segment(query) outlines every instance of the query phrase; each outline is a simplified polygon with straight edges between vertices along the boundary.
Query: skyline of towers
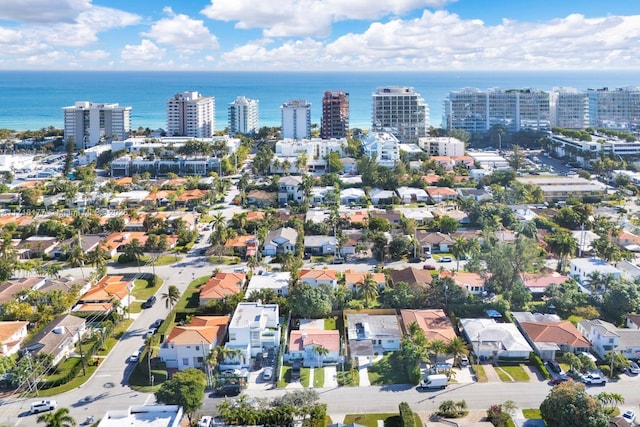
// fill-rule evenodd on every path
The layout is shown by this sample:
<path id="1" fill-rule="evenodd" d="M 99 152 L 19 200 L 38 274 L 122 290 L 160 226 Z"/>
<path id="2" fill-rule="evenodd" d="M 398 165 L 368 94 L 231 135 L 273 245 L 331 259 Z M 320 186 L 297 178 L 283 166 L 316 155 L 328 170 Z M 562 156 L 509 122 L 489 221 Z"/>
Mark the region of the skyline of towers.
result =
<path id="1" fill-rule="evenodd" d="M 130 133 L 131 110 L 132 106 L 121 106 L 116 103 L 94 103 L 87 101 L 78 101 L 72 106 L 63 107 L 64 123 L 64 140 L 67 141 L 71 138 L 74 138 L 75 148 L 80 149 L 92 147 L 99 144 L 103 138 L 116 138 L 122 140 L 126 139 Z"/>
<path id="2" fill-rule="evenodd" d="M 203 138 L 213 136 L 215 129 L 215 102 L 214 97 L 207 97 L 203 96 L 196 91 L 184 91 L 186 92 L 176 94 L 167 101 L 167 134 L 171 136 L 185 136 L 197 138 Z"/>

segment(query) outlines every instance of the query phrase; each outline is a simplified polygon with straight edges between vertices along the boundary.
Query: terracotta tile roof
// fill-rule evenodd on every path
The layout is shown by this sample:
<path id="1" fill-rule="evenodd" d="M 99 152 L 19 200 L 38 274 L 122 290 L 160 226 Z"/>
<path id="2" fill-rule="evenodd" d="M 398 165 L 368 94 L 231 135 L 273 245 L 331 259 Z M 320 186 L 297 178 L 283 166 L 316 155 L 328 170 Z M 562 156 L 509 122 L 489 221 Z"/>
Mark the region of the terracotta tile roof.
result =
<path id="1" fill-rule="evenodd" d="M 74 308 L 74 312 L 87 313 L 109 313 L 113 308 L 113 303 L 84 303 L 79 305 Z"/>
<path id="2" fill-rule="evenodd" d="M 226 242 L 224 246 L 227 247 L 247 247 L 249 241 L 257 239 L 255 235 L 241 235 L 243 236 L 238 236 L 232 239 L 230 239 Z"/>
<path id="3" fill-rule="evenodd" d="M 352 223 L 362 223 L 368 221 L 369 215 L 368 211 L 362 210 L 356 210 L 358 211 L 351 212 L 344 214 L 341 215 L 342 217 L 347 219 Z"/>
<path id="4" fill-rule="evenodd" d="M 136 239 L 139 241 L 140 245 L 144 245 L 148 238 L 147 234 L 144 232 L 128 231 L 123 232 L 115 232 L 108 235 L 105 239 L 103 245 L 109 250 L 114 250 L 120 246 L 125 245 Z"/>
<path id="5" fill-rule="evenodd" d="M 186 326 L 175 326 L 165 341 L 168 343 L 172 343 L 176 345 L 196 345 L 202 342 L 205 342 L 210 345 L 215 344 L 220 344 L 224 337 L 227 331 L 227 326 L 229 322 L 229 316 L 195 316 L 192 320 L 190 324 Z"/>
<path id="6" fill-rule="evenodd" d="M 466 290 L 466 285 L 473 287 L 484 287 L 486 282 L 484 278 L 477 273 L 469 272 L 452 272 L 448 270 L 445 270 L 440 273 L 440 277 L 444 278 L 447 277 L 452 277 L 456 284 Z"/>
<path id="7" fill-rule="evenodd" d="M 128 186 L 132 184 L 133 183 L 133 179 L 130 177 L 123 177 L 115 180 L 116 185 L 123 186 Z"/>
<path id="8" fill-rule="evenodd" d="M 446 187 L 427 187 L 426 191 L 427 191 L 430 196 L 457 196 L 457 192 L 454 190 L 450 188 Z"/>
<path id="9" fill-rule="evenodd" d="M 207 192 L 197 189 L 193 189 L 195 190 L 187 190 L 175 199 L 179 202 L 184 202 L 192 200 L 198 200 L 203 198 L 207 196 Z"/>
<path id="10" fill-rule="evenodd" d="M 0 321 L 0 343 L 7 344 L 8 340 L 16 333 L 25 327 L 30 322 L 26 321 Z"/>
<path id="11" fill-rule="evenodd" d="M 302 279 L 327 280 L 337 280 L 336 274 L 336 270 L 322 269 L 301 269 L 299 273 L 299 278 Z"/>
<path id="12" fill-rule="evenodd" d="M 97 284 L 93 286 L 81 297 L 79 301 L 84 302 L 110 302 L 115 297 L 121 301 L 128 296 L 129 291 L 128 287 L 131 285 L 131 281 L 123 280 L 124 276 L 104 276 Z"/>
<path id="13" fill-rule="evenodd" d="M 573 347 L 578 347 L 583 348 L 591 345 L 587 339 L 585 339 L 575 326 L 569 321 L 561 322 L 522 322 L 519 324 L 533 342 L 550 342 L 558 344 L 568 344 Z"/>
<path id="14" fill-rule="evenodd" d="M 426 175 L 422 176 L 422 179 L 428 183 L 431 184 L 435 184 L 439 181 L 441 177 L 439 175 L 433 174 L 428 174 L 430 175 Z"/>
<path id="15" fill-rule="evenodd" d="M 265 212 L 259 211 L 251 211 L 247 213 L 246 220 L 249 221 L 257 221 L 261 220 L 265 218 Z"/>
<path id="16" fill-rule="evenodd" d="M 401 316 L 407 332 L 409 329 L 409 325 L 415 322 L 425 333 L 427 340 L 432 341 L 437 339 L 446 342 L 451 341 L 456 335 L 451 321 L 441 309 L 417 310 L 402 309 Z"/>
<path id="17" fill-rule="evenodd" d="M 155 201 L 158 199 L 168 199 L 171 194 L 175 193 L 175 190 L 157 190 L 159 191 L 152 192 L 148 195 L 142 200 L 151 201 Z"/>
<path id="18" fill-rule="evenodd" d="M 199 290 L 200 300 L 207 300 L 212 299 L 217 300 L 222 299 L 226 296 L 233 295 L 239 293 L 246 278 L 246 274 L 242 273 L 219 273 L 214 277 L 210 278 Z"/>
<path id="19" fill-rule="evenodd" d="M 289 351 L 303 351 L 306 346 L 321 346 L 330 351 L 340 351 L 340 342 L 339 331 L 335 330 L 303 329 L 305 330 L 292 330 L 290 336 Z"/>
<path id="20" fill-rule="evenodd" d="M 557 272 L 553 272 L 545 274 L 544 273 L 530 274 L 524 273 L 520 275 L 520 277 L 524 285 L 528 288 L 536 288 L 542 290 L 553 284 L 561 284 L 566 282 L 570 278 Z"/>
<path id="21" fill-rule="evenodd" d="M 344 271 L 345 283 L 347 286 L 352 285 L 363 282 L 368 272 L 359 271 L 348 269 Z M 384 273 L 371 273 L 374 280 L 378 283 L 383 285 L 387 282 Z"/>

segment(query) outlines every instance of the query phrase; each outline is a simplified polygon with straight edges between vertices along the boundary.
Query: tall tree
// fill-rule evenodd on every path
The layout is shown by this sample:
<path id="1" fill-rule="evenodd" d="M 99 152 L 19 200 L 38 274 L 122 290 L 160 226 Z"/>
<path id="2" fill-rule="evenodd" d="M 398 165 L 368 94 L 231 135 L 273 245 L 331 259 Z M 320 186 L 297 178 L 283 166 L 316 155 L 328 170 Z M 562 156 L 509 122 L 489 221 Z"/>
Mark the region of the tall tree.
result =
<path id="1" fill-rule="evenodd" d="M 371 300 L 375 300 L 378 295 L 379 290 L 379 286 L 371 273 L 367 273 L 362 280 L 356 284 L 360 297 L 365 299 L 366 305 L 368 308 Z"/>
<path id="2" fill-rule="evenodd" d="M 71 427 L 76 426 L 76 420 L 68 413 L 70 412 L 68 408 L 60 408 L 55 411 L 39 415 L 37 419 L 37 424 L 44 423 L 46 427 Z"/>
<path id="3" fill-rule="evenodd" d="M 175 304 L 179 301 L 180 297 L 180 292 L 178 288 L 171 284 L 168 288 L 167 292 L 162 294 L 161 298 L 165 301 L 165 305 L 167 309 L 171 310 Z"/>
<path id="4" fill-rule="evenodd" d="M 558 271 L 562 272 L 566 266 L 567 258 L 575 253 L 578 243 L 574 236 L 568 231 L 561 230 L 556 232 L 551 236 L 547 237 L 546 241 L 552 253 L 559 258 Z"/>
<path id="5" fill-rule="evenodd" d="M 602 427 L 608 425 L 608 417 L 604 410 L 597 400 L 586 392 L 584 384 L 573 382 L 564 382 L 554 387 L 542 403 L 540 409 L 542 417 L 548 427 Z"/>
<path id="6" fill-rule="evenodd" d="M 206 379 L 205 374 L 201 371 L 195 368 L 190 368 L 176 373 L 171 378 L 161 385 L 160 389 L 154 393 L 156 400 L 160 403 L 172 405 L 178 405 L 182 407 L 189 420 L 189 425 L 193 424 L 192 419 L 195 412 L 202 407 L 203 401 L 205 395 Z"/>

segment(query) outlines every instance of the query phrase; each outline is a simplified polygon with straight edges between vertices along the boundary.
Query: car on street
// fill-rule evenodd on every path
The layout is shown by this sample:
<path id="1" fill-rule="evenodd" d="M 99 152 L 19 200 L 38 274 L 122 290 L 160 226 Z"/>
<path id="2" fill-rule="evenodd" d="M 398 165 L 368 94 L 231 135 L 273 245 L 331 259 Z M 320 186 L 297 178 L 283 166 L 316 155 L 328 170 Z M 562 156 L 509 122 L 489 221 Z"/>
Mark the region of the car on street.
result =
<path id="1" fill-rule="evenodd" d="M 151 328 L 146 332 L 145 337 L 145 339 L 154 336 L 157 331 L 157 329 L 155 328 Z"/>
<path id="2" fill-rule="evenodd" d="M 572 380 L 565 374 L 559 374 L 553 373 L 551 376 L 551 382 L 554 386 L 555 385 L 568 381 Z"/>
<path id="3" fill-rule="evenodd" d="M 632 374 L 639 374 L 640 372 L 640 366 L 634 361 L 629 361 L 630 363 L 629 367 L 627 368 L 629 373 Z"/>
<path id="4" fill-rule="evenodd" d="M 587 385 L 605 385 L 607 381 L 606 378 L 603 377 L 596 373 L 591 373 L 584 377 L 583 383 Z"/>
<path id="5" fill-rule="evenodd" d="M 434 265 L 426 264 L 424 266 L 423 264 L 423 269 L 426 270 L 436 270 L 436 267 Z"/>
<path id="6" fill-rule="evenodd" d="M 268 366 L 269 367 L 265 367 L 262 376 L 264 381 L 271 381 L 273 377 L 273 368 Z"/>
<path id="7" fill-rule="evenodd" d="M 634 412 L 631 410 L 627 410 L 622 416 L 629 424 L 634 425 L 636 416 Z"/>
<path id="8" fill-rule="evenodd" d="M 241 386 L 238 384 L 225 384 L 215 389 L 214 394 L 217 396 L 236 396 L 240 394 L 241 392 Z"/>
<path id="9" fill-rule="evenodd" d="M 439 262 L 445 263 L 446 262 L 451 262 L 453 261 L 452 257 L 448 256 L 444 256 L 439 258 Z"/>
<path id="10" fill-rule="evenodd" d="M 156 296 L 151 295 L 143 304 L 143 308 L 151 308 L 155 304 L 157 300 Z"/>
<path id="11" fill-rule="evenodd" d="M 58 405 L 56 401 L 54 400 L 43 400 L 41 401 L 33 402 L 30 407 L 30 414 L 34 414 L 42 412 L 54 410 Z"/>
<path id="12" fill-rule="evenodd" d="M 135 363 L 138 362 L 141 354 L 141 352 L 140 350 L 136 350 L 129 358 L 129 362 Z"/>
<path id="13" fill-rule="evenodd" d="M 197 425 L 197 427 L 210 427 L 213 421 L 213 418 L 210 416 L 203 416 L 199 421 Z"/>

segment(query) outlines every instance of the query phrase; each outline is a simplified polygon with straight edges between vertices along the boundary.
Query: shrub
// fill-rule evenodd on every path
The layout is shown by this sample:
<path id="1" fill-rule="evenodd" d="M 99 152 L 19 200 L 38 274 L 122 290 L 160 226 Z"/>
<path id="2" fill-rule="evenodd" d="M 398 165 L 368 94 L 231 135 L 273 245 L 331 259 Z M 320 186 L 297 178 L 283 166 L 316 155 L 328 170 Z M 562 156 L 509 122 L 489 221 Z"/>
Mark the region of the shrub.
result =
<path id="1" fill-rule="evenodd" d="M 550 375 L 546 367 L 540 357 L 533 352 L 530 355 L 530 360 L 533 366 L 537 368 L 539 372 L 543 375 L 546 380 L 550 379 Z"/>
<path id="2" fill-rule="evenodd" d="M 399 410 L 401 421 L 401 427 L 415 427 L 415 418 L 413 412 L 409 406 L 407 402 L 401 402 L 399 405 Z"/>

